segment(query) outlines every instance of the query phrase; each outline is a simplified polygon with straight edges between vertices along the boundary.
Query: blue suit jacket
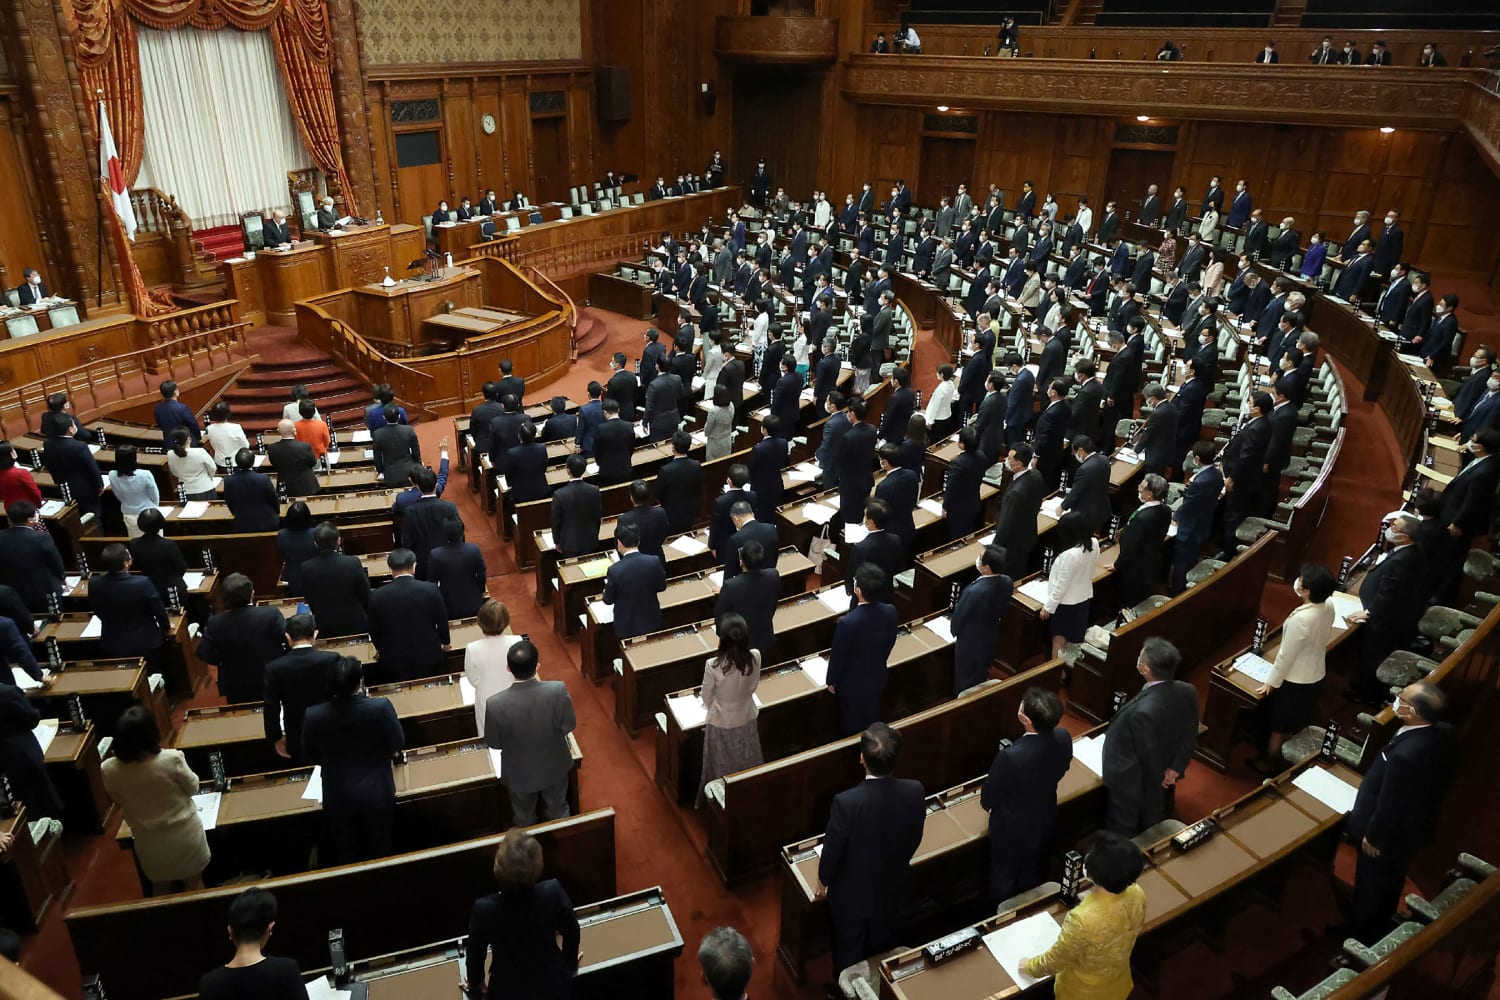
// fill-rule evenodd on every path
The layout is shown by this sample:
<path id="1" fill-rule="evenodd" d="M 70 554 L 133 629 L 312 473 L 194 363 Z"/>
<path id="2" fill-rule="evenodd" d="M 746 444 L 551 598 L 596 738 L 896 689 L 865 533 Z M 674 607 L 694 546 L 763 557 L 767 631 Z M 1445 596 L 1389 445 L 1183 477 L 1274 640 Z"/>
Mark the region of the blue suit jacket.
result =
<path id="1" fill-rule="evenodd" d="M 303 759 L 322 768 L 323 801 L 324 809 L 333 812 L 366 809 L 392 808 L 395 803 L 395 787 L 391 758 L 404 747 L 404 733 L 395 709 L 388 699 L 357 696 L 353 698 L 339 698 L 308 708 L 302 726 Z"/>
<path id="2" fill-rule="evenodd" d="M 1224 476 L 1217 466 L 1210 466 L 1194 475 L 1174 516 L 1178 526 L 1176 540 L 1178 545 L 1190 543 L 1201 543 L 1209 537 L 1219 498 L 1224 486 Z"/>
<path id="3" fill-rule="evenodd" d="M 1236 193 L 1231 205 L 1225 222 L 1228 227 L 1240 227 L 1248 220 L 1253 210 L 1253 201 L 1249 191 Z"/>
<path id="4" fill-rule="evenodd" d="M 1366 838 L 1381 852 L 1407 857 L 1431 841 L 1439 817 L 1441 803 L 1451 775 L 1453 730 L 1448 724 L 1436 724 L 1394 736 L 1381 751 L 1362 781 L 1348 824 L 1350 836 Z"/>
<path id="5" fill-rule="evenodd" d="M 1035 378 L 1029 369 L 1023 367 L 1013 380 L 1006 403 L 1005 423 L 1007 435 L 1007 443 L 1013 445 L 1023 440 L 1025 427 L 1030 421 L 1034 412 L 1033 402 L 1035 382 Z"/>
<path id="6" fill-rule="evenodd" d="M 989 832 L 993 844 L 1000 845 L 1018 837 L 1045 838 L 1055 817 L 1057 785 L 1068 770 L 1073 756 L 1072 740 L 1069 732 L 1060 726 L 1045 734 L 1027 734 L 998 750 L 981 790 L 981 806 L 990 813 Z"/>
<path id="7" fill-rule="evenodd" d="M 834 632 L 829 658 L 827 683 L 835 688 L 839 707 L 840 731 L 847 734 L 860 731 L 878 719 L 881 699 L 888 680 L 888 660 L 897 638 L 898 616 L 894 605 L 883 603 L 868 603 L 854 606 L 840 618 Z"/>
<path id="8" fill-rule="evenodd" d="M 625 555 L 612 565 L 607 573 L 603 601 L 615 607 L 615 633 L 622 640 L 658 630 L 662 627 L 662 617 L 658 595 L 666 589 L 665 569 L 660 558 L 639 551 Z"/>
<path id="9" fill-rule="evenodd" d="M 179 428 L 185 428 L 190 432 L 192 446 L 200 445 L 200 429 L 195 415 L 189 407 L 177 400 L 164 400 L 155 406 L 153 413 L 157 425 L 161 428 L 164 447 L 170 448 L 172 433 Z"/>

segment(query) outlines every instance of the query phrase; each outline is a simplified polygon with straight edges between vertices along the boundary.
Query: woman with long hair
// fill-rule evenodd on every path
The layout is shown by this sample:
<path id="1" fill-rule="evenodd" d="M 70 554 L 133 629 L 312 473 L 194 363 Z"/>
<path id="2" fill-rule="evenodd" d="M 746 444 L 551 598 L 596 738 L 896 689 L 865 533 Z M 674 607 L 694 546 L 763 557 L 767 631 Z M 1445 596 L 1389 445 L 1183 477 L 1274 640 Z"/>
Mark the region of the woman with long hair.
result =
<path id="1" fill-rule="evenodd" d="M 915 413 L 909 418 L 904 438 L 900 445 L 899 467 L 910 469 L 916 473 L 921 480 L 926 450 L 933 437 L 929 432 L 929 421 L 923 413 Z"/>
<path id="2" fill-rule="evenodd" d="M 759 651 L 751 648 L 748 625 L 742 615 L 730 612 L 720 617 L 716 624 L 720 649 L 706 661 L 700 697 L 706 709 L 705 737 L 699 800 L 702 796 L 701 789 L 708 781 L 763 763 L 763 757 L 759 738 L 755 692 L 759 684 L 761 663 Z"/>
<path id="3" fill-rule="evenodd" d="M 302 596 L 304 592 L 301 577 L 301 565 L 317 551 L 312 537 L 313 521 L 310 509 L 304 500 L 296 500 L 288 507 L 278 532 L 277 543 L 278 552 L 282 560 L 281 580 L 285 582 L 288 596 Z"/>
<path id="4" fill-rule="evenodd" d="M 138 452 L 135 446 L 125 444 L 115 448 L 115 464 L 108 477 L 111 491 L 119 503 L 128 538 L 137 539 L 142 533 L 138 523 L 138 517 L 143 510 L 158 507 L 160 503 L 159 490 L 154 476 L 149 473 L 140 472 L 138 468 Z"/>
<path id="5" fill-rule="evenodd" d="M 709 461 L 727 456 L 734 450 L 735 434 L 734 422 L 735 408 L 731 399 L 729 387 L 716 385 L 713 394 L 704 428 L 707 439 L 705 461 Z"/>

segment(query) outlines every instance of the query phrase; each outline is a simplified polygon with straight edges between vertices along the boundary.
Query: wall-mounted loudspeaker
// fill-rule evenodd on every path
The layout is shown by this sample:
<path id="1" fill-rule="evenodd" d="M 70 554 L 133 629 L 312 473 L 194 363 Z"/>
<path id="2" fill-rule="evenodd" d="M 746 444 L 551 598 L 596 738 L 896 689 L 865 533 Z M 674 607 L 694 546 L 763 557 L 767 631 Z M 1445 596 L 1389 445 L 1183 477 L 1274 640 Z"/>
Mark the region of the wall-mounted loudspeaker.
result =
<path id="1" fill-rule="evenodd" d="M 631 95 L 630 72 L 629 67 L 613 66 L 601 66 L 596 68 L 598 118 L 603 122 L 619 122 L 628 121 L 631 117 Z"/>

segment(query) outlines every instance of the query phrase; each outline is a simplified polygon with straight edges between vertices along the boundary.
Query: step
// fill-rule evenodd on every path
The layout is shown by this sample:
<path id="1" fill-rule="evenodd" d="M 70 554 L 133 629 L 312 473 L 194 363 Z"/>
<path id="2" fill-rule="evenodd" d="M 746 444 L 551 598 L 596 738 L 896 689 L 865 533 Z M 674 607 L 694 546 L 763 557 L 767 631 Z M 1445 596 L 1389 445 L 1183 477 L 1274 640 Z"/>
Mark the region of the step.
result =
<path id="1" fill-rule="evenodd" d="M 226 394 L 224 398 L 229 402 L 237 418 L 248 419 L 258 416 L 278 418 L 289 398 L 235 397 Z M 368 403 L 367 395 L 362 388 L 358 393 L 347 392 L 319 397 L 315 394 L 312 400 L 318 404 L 320 412 L 354 411 L 361 414 Z"/>
<path id="2" fill-rule="evenodd" d="M 294 385 L 305 385 L 313 396 L 342 394 L 350 392 L 368 392 L 363 383 L 355 377 L 340 374 L 327 377 L 302 380 L 296 382 L 282 381 L 271 383 L 252 383 L 246 384 L 242 381 L 226 391 L 226 397 L 231 398 L 251 397 L 265 399 L 274 397 L 289 401 Z"/>
<path id="3" fill-rule="evenodd" d="M 303 366 L 296 369 L 269 369 L 258 363 L 239 377 L 238 385 L 257 385 L 270 384 L 275 385 L 304 383 L 352 377 L 348 371 L 341 366 L 334 363 L 310 366 Z"/>

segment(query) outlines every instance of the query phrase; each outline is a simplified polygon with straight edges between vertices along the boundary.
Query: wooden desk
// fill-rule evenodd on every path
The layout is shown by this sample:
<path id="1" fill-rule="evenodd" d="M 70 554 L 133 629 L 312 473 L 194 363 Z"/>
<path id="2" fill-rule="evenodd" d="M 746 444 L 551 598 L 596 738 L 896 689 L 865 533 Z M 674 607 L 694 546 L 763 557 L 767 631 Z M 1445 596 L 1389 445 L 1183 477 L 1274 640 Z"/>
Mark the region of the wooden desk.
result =
<path id="1" fill-rule="evenodd" d="M 208 668 L 196 655 L 196 643 L 189 635 L 186 614 L 169 614 L 170 628 L 162 648 L 161 668 L 169 693 L 190 695 L 209 680 Z M 49 639 L 56 639 L 65 660 L 95 658 L 99 648 L 99 638 L 84 635 L 93 616 L 86 613 L 65 613 L 55 619 L 41 624 L 32 639 L 33 646 L 45 653 Z"/>
<path id="2" fill-rule="evenodd" d="M 437 280 L 407 279 L 388 287 L 377 283 L 360 285 L 354 288 L 354 303 L 361 335 L 391 356 L 408 357 L 424 353 L 431 342 L 423 323 L 442 312 L 444 303 L 450 302 L 459 307 L 477 307 L 482 305 L 482 276 L 476 268 L 455 267 L 440 270 Z M 472 335 L 493 331 L 498 326 L 486 323 L 483 330 L 471 331 Z"/>
<path id="3" fill-rule="evenodd" d="M 294 302 L 324 292 L 333 282 L 328 252 L 315 241 L 303 241 L 286 251 L 270 249 L 259 251 L 254 256 L 228 261 L 224 267 L 228 294 L 245 303 L 247 316 L 257 312 L 255 305 L 262 306 L 267 323 L 288 326 L 295 325 Z"/>
<path id="4" fill-rule="evenodd" d="M 494 886 L 492 868 L 498 834 L 369 862 L 262 880 L 256 884 L 273 892 L 286 912 L 300 915 L 277 928 L 277 953 L 293 958 L 305 971 L 326 967 L 329 929 L 344 928 L 347 958 L 354 962 L 410 948 L 415 928 L 423 938 L 456 938 L 464 934 L 474 899 Z M 207 955 L 222 947 L 224 910 L 244 886 L 236 885 L 69 910 L 64 918 L 81 969 L 101 976 L 112 1000 L 157 1000 L 194 994 L 202 969 L 198 963 L 158 962 L 151 977 L 139 975 L 139 959 L 168 939 L 184 952 Z M 562 880 L 575 903 L 587 903 L 616 896 L 614 810 L 606 809 L 528 828 L 543 846 L 543 877 Z M 392 898 L 402 900 L 403 919 L 390 920 Z"/>
<path id="5" fill-rule="evenodd" d="M 810 657 L 763 668 L 755 697 L 760 708 L 757 720 L 764 761 L 780 759 L 837 740 L 837 707 L 834 695 L 801 665 L 808 662 L 815 670 L 826 662 L 830 651 L 825 649 Z M 947 614 L 930 616 L 901 626 L 888 661 L 888 682 L 882 698 L 881 717 L 899 718 L 939 704 L 952 696 L 953 674 L 953 645 L 940 632 L 924 626 L 934 620 L 938 629 L 948 626 Z M 692 805 L 701 786 L 704 726 L 701 720 L 701 686 L 668 694 L 662 710 L 656 713 L 656 781 L 682 805 Z"/>
<path id="6" fill-rule="evenodd" d="M 90 722 L 79 728 L 65 720 L 44 755 L 47 772 L 63 803 L 63 821 L 65 828 L 72 833 L 86 831 L 94 833 L 103 832 L 105 822 L 114 805 L 104 788 L 101 771 L 100 734 Z"/>
<path id="7" fill-rule="evenodd" d="M 625 277 L 611 274 L 593 273 L 588 277 L 588 299 L 596 307 L 634 318 L 645 319 L 652 315 L 653 286 Z"/>
<path id="8" fill-rule="evenodd" d="M 86 716 L 102 736 L 113 736 L 118 718 L 125 709 L 138 705 L 150 712 L 162 733 L 171 732 L 170 711 L 163 686 L 152 687 L 142 657 L 119 659 L 66 661 L 53 672 L 54 682 L 47 688 L 26 690 L 27 696 L 46 717 L 68 718 L 71 698 L 77 697 Z"/>
<path id="9" fill-rule="evenodd" d="M 380 281 L 393 263 L 390 244 L 391 226 L 383 223 L 363 225 L 352 224 L 341 230 L 314 231 L 306 235 L 329 250 L 333 288 L 351 287 Z"/>
<path id="10" fill-rule="evenodd" d="M 1033 580 L 1045 580 L 1039 575 L 1015 581 L 1015 589 L 1000 623 L 1000 636 L 995 656 L 1002 672 L 1008 675 L 1015 674 L 1047 659 L 1050 653 L 1050 637 L 1046 620 L 1041 618 L 1042 603 L 1021 591 L 1021 587 Z M 1110 545 L 1101 551 L 1093 573 L 1093 596 L 1090 607 L 1091 622 L 1107 617 L 1112 604 L 1114 564 L 1119 554 L 1119 545 Z M 1069 705 L 1075 697 L 1070 688 Z"/>

